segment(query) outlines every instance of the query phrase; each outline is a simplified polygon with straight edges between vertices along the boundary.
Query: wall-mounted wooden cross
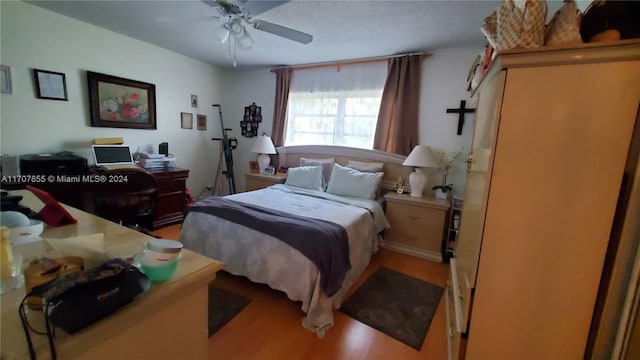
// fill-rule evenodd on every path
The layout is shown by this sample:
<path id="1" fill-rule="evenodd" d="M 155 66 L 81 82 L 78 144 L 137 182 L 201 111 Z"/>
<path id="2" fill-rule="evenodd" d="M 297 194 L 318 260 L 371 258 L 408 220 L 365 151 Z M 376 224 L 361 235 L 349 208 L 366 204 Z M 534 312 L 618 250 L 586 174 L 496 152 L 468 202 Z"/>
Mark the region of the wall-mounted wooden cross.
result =
<path id="1" fill-rule="evenodd" d="M 461 135 L 466 113 L 475 113 L 476 109 L 466 108 L 465 109 L 466 102 L 465 100 L 461 100 L 460 104 L 460 108 L 454 109 L 446 109 L 446 113 L 455 113 L 459 114 L 458 121 L 457 135 Z"/>

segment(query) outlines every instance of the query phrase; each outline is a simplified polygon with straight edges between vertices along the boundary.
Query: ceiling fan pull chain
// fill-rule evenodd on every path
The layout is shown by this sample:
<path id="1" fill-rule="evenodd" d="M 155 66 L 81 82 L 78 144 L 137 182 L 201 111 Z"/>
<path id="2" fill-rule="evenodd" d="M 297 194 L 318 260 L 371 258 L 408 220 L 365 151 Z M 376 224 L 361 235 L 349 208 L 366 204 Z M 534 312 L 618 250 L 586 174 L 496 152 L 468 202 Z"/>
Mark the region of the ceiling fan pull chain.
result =
<path id="1" fill-rule="evenodd" d="M 237 54 L 236 56 L 237 48 L 236 40 L 234 37 L 233 42 L 234 40 L 233 57 L 233 67 L 237 67 L 236 58 Z"/>

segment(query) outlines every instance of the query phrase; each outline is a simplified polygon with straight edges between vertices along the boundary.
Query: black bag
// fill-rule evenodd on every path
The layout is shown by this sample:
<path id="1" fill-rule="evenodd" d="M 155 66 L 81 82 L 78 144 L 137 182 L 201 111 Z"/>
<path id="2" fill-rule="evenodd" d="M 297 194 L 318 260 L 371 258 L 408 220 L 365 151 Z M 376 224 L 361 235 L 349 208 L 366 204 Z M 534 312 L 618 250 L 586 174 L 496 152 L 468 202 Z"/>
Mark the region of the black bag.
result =
<path id="1" fill-rule="evenodd" d="M 580 29 L 581 37 L 586 44 L 596 35 L 608 30 L 617 30 L 620 34 L 620 40 L 636 38 L 640 38 L 640 1 L 610 1 L 597 0 L 592 2 L 584 13 L 582 17 Z"/>
<path id="2" fill-rule="evenodd" d="M 68 333 L 73 333 L 99 320 L 132 301 L 135 297 L 149 288 L 149 279 L 135 267 L 120 259 L 113 259 L 105 262 L 99 266 L 91 269 L 75 272 L 34 287 L 25 297 L 19 310 L 32 359 L 36 357 L 31 345 L 31 341 L 28 329 L 32 329 L 28 323 L 24 309 L 24 304 L 29 296 L 40 296 L 43 302 L 47 329 L 46 334 L 49 338 L 52 358 L 55 358 L 55 349 L 53 345 L 51 325 L 62 329 Z"/>

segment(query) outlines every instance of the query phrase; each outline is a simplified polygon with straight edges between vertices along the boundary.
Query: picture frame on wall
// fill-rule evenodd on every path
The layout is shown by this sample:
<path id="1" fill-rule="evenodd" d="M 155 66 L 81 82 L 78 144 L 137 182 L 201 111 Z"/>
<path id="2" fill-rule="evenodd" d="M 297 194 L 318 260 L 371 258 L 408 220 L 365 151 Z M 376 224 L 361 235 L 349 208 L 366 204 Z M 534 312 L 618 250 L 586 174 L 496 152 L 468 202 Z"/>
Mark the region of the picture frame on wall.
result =
<path id="1" fill-rule="evenodd" d="M 43 70 L 37 69 L 33 69 L 36 89 L 36 98 L 53 100 L 68 101 L 66 82 L 66 77 L 64 73 Z"/>
<path id="2" fill-rule="evenodd" d="M 5 65 L 0 65 L 0 93 L 3 93 L 12 94 L 11 71 L 10 67 Z"/>
<path id="3" fill-rule="evenodd" d="M 191 95 L 191 105 L 193 108 L 197 108 L 198 106 L 198 99 L 197 95 Z"/>
<path id="4" fill-rule="evenodd" d="M 199 115 L 201 114 L 197 115 L 197 129 L 200 130 L 206 130 L 207 128 L 207 116 L 205 115 Z"/>
<path id="5" fill-rule="evenodd" d="M 193 114 L 184 112 L 181 112 L 181 128 L 186 129 L 192 129 L 193 127 Z"/>
<path id="6" fill-rule="evenodd" d="M 91 127 L 104 127 L 127 128 L 156 130 L 156 112 L 155 85 L 150 83 L 127 79 L 105 74 L 87 71 L 87 76 L 89 88 L 89 98 L 91 121 Z"/>

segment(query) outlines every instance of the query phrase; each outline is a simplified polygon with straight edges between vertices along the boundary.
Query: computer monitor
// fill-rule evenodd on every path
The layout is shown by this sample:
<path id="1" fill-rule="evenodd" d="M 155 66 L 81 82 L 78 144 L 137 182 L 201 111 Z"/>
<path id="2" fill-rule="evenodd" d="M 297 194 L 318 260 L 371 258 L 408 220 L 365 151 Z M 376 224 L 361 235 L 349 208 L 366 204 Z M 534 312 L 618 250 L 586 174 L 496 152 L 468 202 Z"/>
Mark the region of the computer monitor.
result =
<path id="1" fill-rule="evenodd" d="M 92 145 L 92 151 L 96 166 L 101 166 L 124 165 L 134 165 L 134 160 L 129 145 Z"/>

